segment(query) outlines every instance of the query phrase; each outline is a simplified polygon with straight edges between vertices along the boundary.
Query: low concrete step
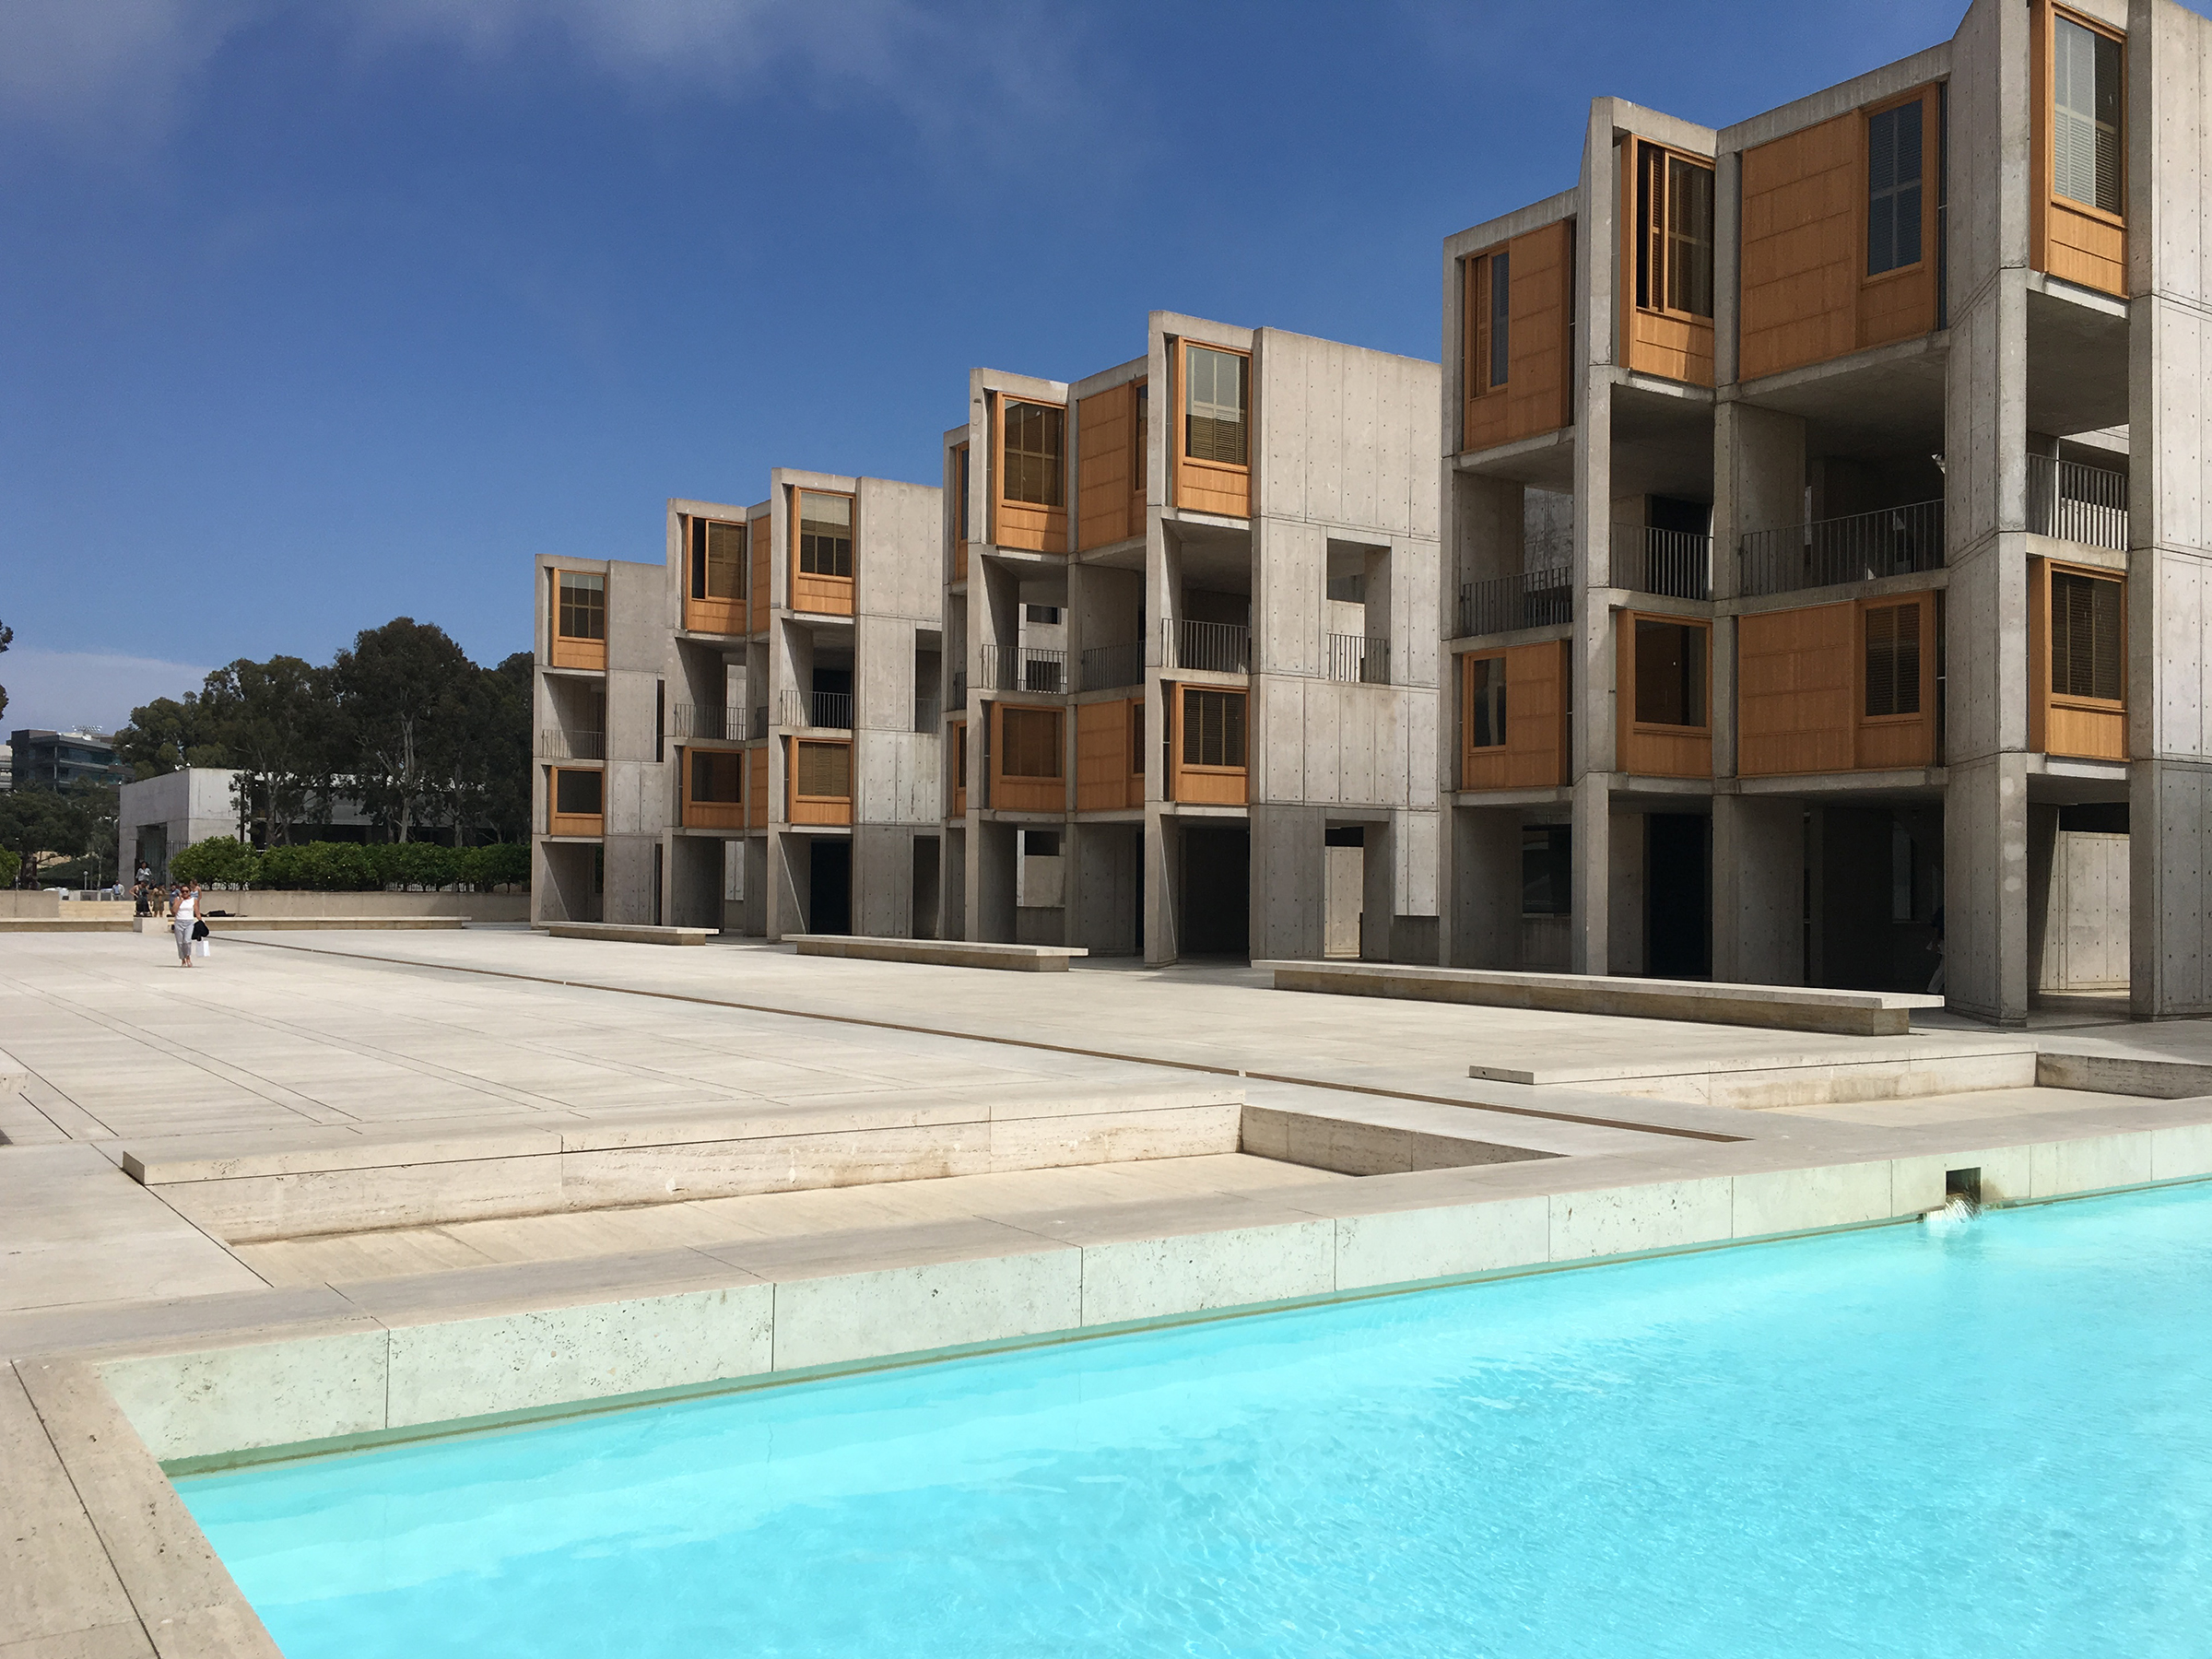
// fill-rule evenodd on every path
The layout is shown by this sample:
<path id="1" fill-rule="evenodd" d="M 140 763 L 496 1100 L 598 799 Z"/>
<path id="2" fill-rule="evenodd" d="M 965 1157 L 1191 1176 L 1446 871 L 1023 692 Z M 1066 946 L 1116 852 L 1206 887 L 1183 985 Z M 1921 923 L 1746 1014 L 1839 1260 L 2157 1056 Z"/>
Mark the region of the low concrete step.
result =
<path id="1" fill-rule="evenodd" d="M 799 955 L 908 962 L 959 967 L 1027 971 L 1066 972 L 1070 959 L 1088 956 L 1088 948 L 967 941 L 912 940 L 841 935 L 786 934 L 782 942 L 794 944 Z"/>
<path id="2" fill-rule="evenodd" d="M 674 946 L 700 946 L 717 934 L 718 930 L 700 927 L 576 922 L 557 922 L 541 924 L 553 938 L 582 939 Z"/>
<path id="3" fill-rule="evenodd" d="M 1251 966 L 1273 973 L 1276 989 L 1801 1030 L 1859 1036 L 1902 1036 L 1915 1010 L 1940 1008 L 1944 998 L 1921 994 L 1573 974 L 1429 967 L 1418 965 L 1316 960 L 1264 960 Z"/>
<path id="4" fill-rule="evenodd" d="M 1670 1067 L 1647 1062 L 1525 1067 L 1477 1065 L 1468 1069 L 1475 1078 L 1750 1110 L 1925 1097 L 2030 1087 L 2038 1082 L 2038 1056 L 2034 1042 L 2021 1039 L 1983 1039 L 1924 1036 L 1888 1045 L 1874 1054 L 1862 1048 L 1749 1057 L 1735 1063 L 1702 1061 Z"/>

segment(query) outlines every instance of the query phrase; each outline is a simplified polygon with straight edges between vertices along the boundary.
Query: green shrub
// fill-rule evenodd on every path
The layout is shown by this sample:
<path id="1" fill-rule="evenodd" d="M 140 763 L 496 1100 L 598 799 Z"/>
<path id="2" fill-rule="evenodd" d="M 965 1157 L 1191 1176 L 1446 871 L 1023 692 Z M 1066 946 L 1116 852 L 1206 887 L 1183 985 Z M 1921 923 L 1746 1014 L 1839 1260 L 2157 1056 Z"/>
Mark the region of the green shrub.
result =
<path id="1" fill-rule="evenodd" d="M 531 849 L 527 842 L 500 842 L 467 850 L 471 859 L 470 874 L 465 877 L 477 890 L 486 891 L 495 887 L 529 887 L 531 873 Z"/>
<path id="2" fill-rule="evenodd" d="M 21 860 L 18 854 L 9 850 L 0 848 L 0 889 L 13 888 L 20 870 Z"/>
<path id="3" fill-rule="evenodd" d="M 230 837 L 210 837 L 175 854 L 170 861 L 170 874 L 173 880 L 196 882 L 204 887 L 244 887 L 260 879 L 261 857 L 247 844 Z"/>

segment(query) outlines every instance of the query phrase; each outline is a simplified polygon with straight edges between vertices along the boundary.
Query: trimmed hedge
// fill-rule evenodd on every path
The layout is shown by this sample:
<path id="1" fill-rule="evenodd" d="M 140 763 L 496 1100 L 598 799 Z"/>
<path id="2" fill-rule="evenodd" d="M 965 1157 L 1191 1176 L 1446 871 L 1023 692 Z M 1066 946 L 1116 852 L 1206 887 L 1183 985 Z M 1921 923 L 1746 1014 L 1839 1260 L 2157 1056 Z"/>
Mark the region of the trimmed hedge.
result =
<path id="1" fill-rule="evenodd" d="M 0 848 L 0 891 L 13 888 L 20 872 L 21 863 L 20 855 L 10 850 Z"/>
<path id="2" fill-rule="evenodd" d="M 212 887 L 334 891 L 370 891 L 394 888 L 440 890 L 450 888 L 485 891 L 496 887 L 528 887 L 530 873 L 530 848 L 515 842 L 457 849 L 424 842 L 371 844 L 320 841 L 274 847 L 259 853 L 232 838 L 209 838 L 178 853 L 170 863 L 171 877 Z"/>

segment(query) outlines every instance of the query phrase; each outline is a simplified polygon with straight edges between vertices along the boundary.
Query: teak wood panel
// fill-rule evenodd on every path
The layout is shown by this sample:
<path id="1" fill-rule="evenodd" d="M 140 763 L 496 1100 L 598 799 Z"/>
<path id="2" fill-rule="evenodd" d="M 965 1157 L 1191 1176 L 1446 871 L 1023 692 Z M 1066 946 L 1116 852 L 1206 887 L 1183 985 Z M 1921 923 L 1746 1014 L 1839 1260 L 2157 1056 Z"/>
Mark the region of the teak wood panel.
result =
<path id="1" fill-rule="evenodd" d="M 963 540 L 955 543 L 953 551 L 952 572 L 951 580 L 956 583 L 966 582 L 969 574 L 969 543 Z"/>
<path id="2" fill-rule="evenodd" d="M 969 761 L 969 747 L 967 741 L 967 720 L 960 718 L 949 722 L 948 742 L 953 759 L 951 768 L 952 816 L 964 817 L 968 809 L 968 794 L 967 780 Z"/>
<path id="3" fill-rule="evenodd" d="M 1574 221 L 1569 218 L 1524 234 L 1502 245 L 1510 257 L 1507 381 L 1504 386 L 1476 392 L 1481 382 L 1473 357 L 1477 335 L 1474 313 L 1477 261 L 1500 249 L 1485 250 L 1462 263 L 1464 402 L 1462 450 L 1481 450 L 1563 429 L 1571 423 L 1570 343 L 1573 311 L 1571 292 Z"/>
<path id="4" fill-rule="evenodd" d="M 770 790 L 770 753 L 766 745 L 747 750 L 745 789 L 746 826 L 749 829 L 765 829 L 769 823 Z"/>
<path id="5" fill-rule="evenodd" d="M 1932 591 L 1858 602 L 1856 608 L 1852 661 L 1853 670 L 1854 762 L 1858 770 L 1877 771 L 1924 767 L 1934 763 L 1937 680 L 1937 594 Z M 1867 625 L 1870 612 L 1905 606 L 1916 606 L 1919 669 L 1918 710 L 1911 713 L 1880 716 L 1866 714 Z"/>
<path id="6" fill-rule="evenodd" d="M 1077 437 L 1079 458 L 1077 500 L 1077 547 L 1081 549 L 1105 546 L 1140 535 L 1144 528 L 1144 507 L 1138 458 L 1135 412 L 1138 391 L 1146 382 L 1141 380 L 1099 393 L 1078 402 Z"/>
<path id="7" fill-rule="evenodd" d="M 853 823 L 852 796 L 805 795 L 798 792 L 797 747 L 802 742 L 809 747 L 841 747 L 851 751 L 851 742 L 825 739 L 783 737 L 785 767 L 786 822 L 794 826 L 840 826 Z M 852 776 L 848 759 L 848 780 Z"/>
<path id="8" fill-rule="evenodd" d="M 2042 559 L 2030 560 L 2030 665 L 2029 744 L 2030 751 L 2071 758 L 2127 760 L 2126 701 L 2058 696 L 2051 685 L 2050 596 L 2053 573 L 2071 573 L 2111 579 L 2112 571 Z M 2122 580 L 2122 662 L 2127 662 L 2126 605 Z"/>
<path id="9" fill-rule="evenodd" d="M 1937 321 L 1938 87 L 1933 84 L 1744 151 L 1741 176 L 1740 379 L 1747 381 L 1930 332 Z M 1915 264 L 1873 276 L 1865 276 L 1867 197 L 1866 127 L 1869 116 L 1916 100 L 1922 106 L 1921 259 Z"/>
<path id="10" fill-rule="evenodd" d="M 1461 790 L 1555 787 L 1567 782 L 1568 642 L 1546 641 L 1498 651 L 1468 653 L 1460 660 Z M 1503 661 L 1506 684 L 1505 744 L 1477 747 L 1472 745 L 1473 663 L 1487 659 Z"/>
<path id="11" fill-rule="evenodd" d="M 1252 354 L 1197 341 L 1206 348 L 1244 358 L 1247 361 L 1245 414 L 1247 465 L 1241 466 L 1192 459 L 1184 453 L 1189 444 L 1182 392 L 1187 383 L 1186 355 L 1191 342 L 1178 341 L 1172 358 L 1172 391 L 1167 402 L 1169 452 L 1172 461 L 1173 498 L 1176 507 L 1226 516 L 1246 518 L 1251 517 L 1251 470 L 1249 463 L 1256 440 L 1257 383 L 1250 367 Z"/>
<path id="12" fill-rule="evenodd" d="M 1642 229 L 1635 208 L 1641 148 L 1680 156 L 1712 171 L 1712 159 L 1633 137 L 1625 140 L 1616 154 L 1621 184 L 1620 225 L 1622 233 L 1618 302 L 1623 318 L 1621 359 L 1629 370 L 1702 386 L 1713 385 L 1713 319 L 1635 302 L 1633 276 Z"/>
<path id="13" fill-rule="evenodd" d="M 1702 727 L 1677 727 L 1637 721 L 1634 714 L 1636 677 L 1635 625 L 1641 613 L 1624 610 L 1617 613 L 1615 676 L 1619 768 L 1625 773 L 1645 776 L 1711 777 L 1712 771 L 1711 700 L 1712 692 L 1712 631 L 1709 624 L 1677 616 L 1644 613 L 1648 619 L 1700 629 L 1705 633 L 1703 703 L 1709 719 Z"/>
<path id="14" fill-rule="evenodd" d="M 789 610 L 821 615 L 852 616 L 853 612 L 853 578 L 806 573 L 800 571 L 800 547 L 803 520 L 798 492 L 794 492 L 790 502 Z M 856 571 L 862 555 L 857 500 L 853 499 L 852 531 L 853 543 L 853 559 Z"/>
<path id="15" fill-rule="evenodd" d="M 1052 714 L 1057 722 L 1065 719 L 1065 711 L 1058 706 L 995 703 L 989 704 L 990 782 L 989 806 L 998 810 L 1060 813 L 1067 811 L 1068 782 L 1065 773 L 1065 724 L 1061 726 L 1060 758 L 1063 775 L 1047 778 L 1006 775 L 1003 770 L 1005 748 L 1003 735 L 1004 712 L 1010 707 Z"/>
<path id="16" fill-rule="evenodd" d="M 2125 218 L 2058 195 L 2054 189 L 2053 36 L 2055 19 L 2060 15 L 2110 39 L 2124 41 L 2124 34 L 2076 11 L 2030 0 L 2031 185 L 2030 194 L 2030 266 L 2061 279 L 2125 297 Z M 2125 56 L 2123 53 L 2122 201 L 2125 202 Z"/>
<path id="17" fill-rule="evenodd" d="M 1141 757 L 1132 754 L 1135 711 L 1143 706 L 1142 698 L 1077 705 L 1077 809 L 1082 811 L 1122 809 L 1143 805 L 1144 780 Z"/>
<path id="18" fill-rule="evenodd" d="M 591 813 L 561 813 L 557 806 L 560 776 L 563 771 L 598 770 L 552 768 L 547 772 L 547 833 L 556 836 L 577 837 L 601 837 L 604 833 L 605 811 Z M 602 799 L 604 807 L 604 782 L 602 778 Z"/>
<path id="19" fill-rule="evenodd" d="M 1248 767 L 1213 767 L 1183 762 L 1182 728 L 1185 687 L 1163 682 L 1164 700 L 1169 718 L 1168 747 L 1170 795 L 1173 800 L 1191 804 L 1244 806 L 1249 800 Z M 1246 708 L 1245 741 L 1248 758 L 1253 738 L 1249 700 Z"/>
<path id="20" fill-rule="evenodd" d="M 747 632 L 759 632 L 767 628 L 771 611 L 771 576 L 772 561 L 771 515 L 763 515 L 749 521 L 747 533 L 748 594 Z"/>
<path id="21" fill-rule="evenodd" d="M 1853 770 L 1856 673 L 1853 662 L 1858 632 L 1857 606 L 1848 603 L 1744 615 L 1736 620 L 1737 670 L 1738 773 L 1747 776 L 1782 775 Z"/>
<path id="22" fill-rule="evenodd" d="M 1047 408 L 1062 407 L 1039 399 L 994 394 L 993 397 L 992 544 L 1007 548 L 1065 554 L 1067 550 L 1068 517 L 1065 503 L 1065 419 L 1063 425 L 1063 505 L 1056 507 L 1007 500 L 1003 493 L 1006 476 L 1004 406 L 1006 402 L 1032 403 Z"/>
<path id="23" fill-rule="evenodd" d="M 700 750 L 686 747 L 679 751 L 681 760 L 679 769 L 680 822 L 683 828 L 724 829 L 741 829 L 745 827 L 745 809 L 741 786 L 740 800 L 734 802 L 700 801 L 693 798 L 693 769 Z"/>

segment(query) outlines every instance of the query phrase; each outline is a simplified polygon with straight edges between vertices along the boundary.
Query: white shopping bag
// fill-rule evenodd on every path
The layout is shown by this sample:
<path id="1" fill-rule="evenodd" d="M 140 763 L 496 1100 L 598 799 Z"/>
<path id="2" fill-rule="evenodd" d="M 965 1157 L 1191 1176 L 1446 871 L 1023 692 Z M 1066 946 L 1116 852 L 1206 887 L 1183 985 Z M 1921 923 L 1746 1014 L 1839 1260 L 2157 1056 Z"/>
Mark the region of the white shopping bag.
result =
<path id="1" fill-rule="evenodd" d="M 209 938 L 201 938 L 194 941 L 194 951 L 196 956 L 203 959 L 208 957 L 210 942 Z"/>

